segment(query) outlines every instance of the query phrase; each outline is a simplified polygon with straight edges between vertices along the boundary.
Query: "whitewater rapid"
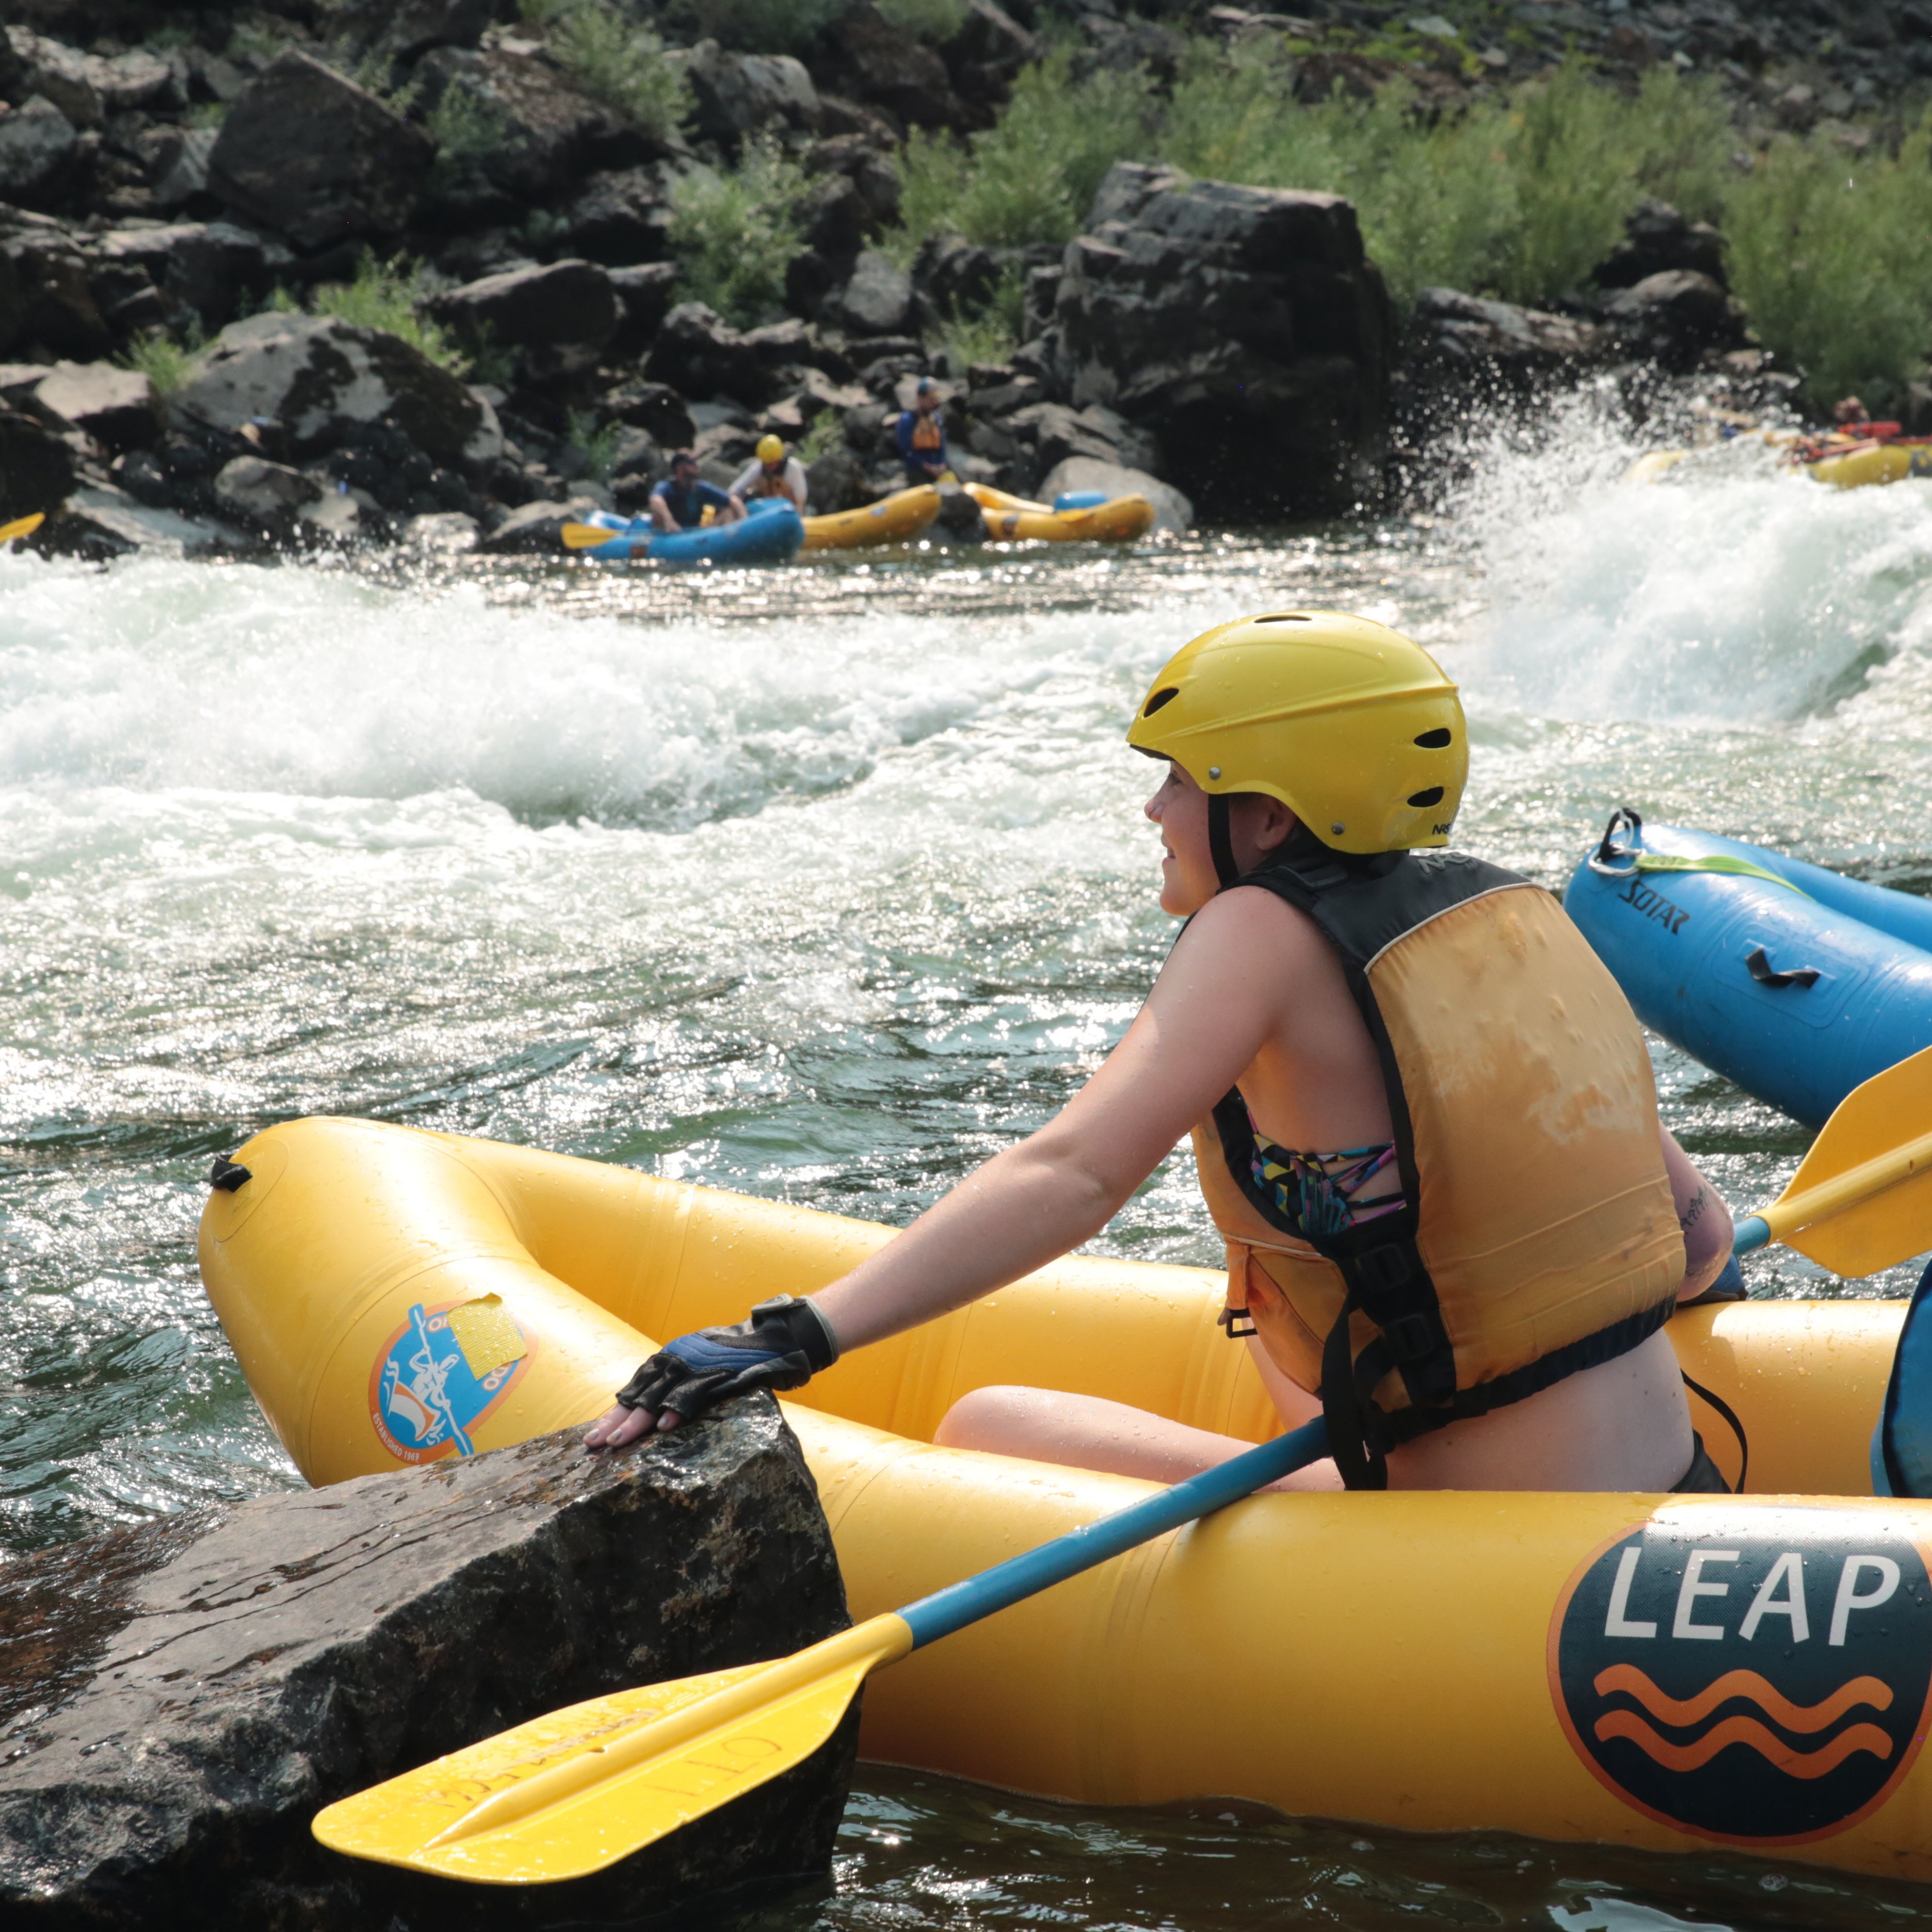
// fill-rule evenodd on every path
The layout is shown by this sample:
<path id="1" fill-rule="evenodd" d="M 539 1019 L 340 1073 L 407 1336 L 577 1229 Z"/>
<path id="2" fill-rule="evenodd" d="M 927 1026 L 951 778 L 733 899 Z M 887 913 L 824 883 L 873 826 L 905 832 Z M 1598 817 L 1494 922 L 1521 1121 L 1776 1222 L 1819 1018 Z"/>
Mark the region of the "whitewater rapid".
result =
<path id="1" fill-rule="evenodd" d="M 274 1118 L 343 1111 L 524 1140 L 897 1222 L 1058 1105 L 1119 1036 L 1172 938 L 1151 896 L 1156 840 L 1138 814 L 1152 773 L 1120 735 L 1151 671 L 1190 634 L 1243 611 L 1330 605 L 1410 628 L 1465 686 L 1475 760 L 1459 842 L 1558 886 L 1615 805 L 1775 844 L 1891 883 L 1932 886 L 1922 815 L 1932 742 L 1932 484 L 1837 494 L 1744 462 L 1628 488 L 1626 442 L 1590 428 L 1541 457 L 1492 450 L 1442 514 L 1274 536 L 1174 541 L 1118 556 L 991 552 L 809 561 L 786 572 L 674 580 L 555 564 L 462 562 L 368 569 L 135 562 L 103 568 L 0 555 L 0 1257 L 11 1317 L 0 1332 L 0 1543 L 17 1548 L 115 1520 L 291 1480 L 199 1294 L 192 1247 L 208 1160 Z M 1775 1192 L 1805 1142 L 1795 1126 L 1662 1047 L 1656 1055 L 1669 1118 L 1736 1200 Z M 1166 1164 L 1098 1245 L 1209 1264 L 1217 1255 L 1182 1155 Z M 1816 1271 L 1780 1255 L 1755 1276 L 1779 1292 L 1818 1292 Z"/>

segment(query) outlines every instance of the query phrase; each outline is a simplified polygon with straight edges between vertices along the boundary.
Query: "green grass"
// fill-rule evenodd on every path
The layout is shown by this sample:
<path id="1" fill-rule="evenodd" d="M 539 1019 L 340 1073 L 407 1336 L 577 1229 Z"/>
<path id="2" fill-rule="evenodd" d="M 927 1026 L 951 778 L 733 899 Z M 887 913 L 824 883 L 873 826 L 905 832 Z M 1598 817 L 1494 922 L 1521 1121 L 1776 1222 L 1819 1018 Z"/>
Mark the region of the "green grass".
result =
<path id="1" fill-rule="evenodd" d="M 1855 391 L 1881 413 L 1901 400 L 1906 382 L 1923 373 L 1932 344 L 1932 123 L 1922 121 L 1892 157 L 1873 151 L 1854 160 L 1827 136 L 1774 142 L 1749 176 L 1732 184 L 1723 215 L 1734 285 L 1764 343 L 1806 370 L 1808 398 L 1820 406 Z"/>
<path id="2" fill-rule="evenodd" d="M 273 310 L 332 316 L 352 325 L 386 332 L 410 344 L 434 362 L 459 377 L 468 378 L 472 358 L 443 328 L 417 312 L 421 296 L 419 265 L 401 255 L 386 262 L 371 254 L 364 255 L 352 282 L 320 284 L 310 291 L 305 304 L 297 301 L 286 289 L 277 288 L 266 306 Z"/>
<path id="3" fill-rule="evenodd" d="M 796 212 L 810 184 L 802 168 L 772 141 L 747 140 L 738 165 L 726 170 L 694 170 L 671 189 L 670 240 L 683 267 L 680 286 L 685 298 L 707 303 L 728 320 L 746 327 L 770 320 L 782 307 L 786 269 L 803 245 Z"/>
<path id="4" fill-rule="evenodd" d="M 954 359 L 962 365 L 1004 363 L 1020 342 L 1024 301 L 1025 270 L 1021 263 L 1006 264 L 986 302 L 977 309 L 951 318 L 946 329 L 946 348 Z"/>
<path id="5" fill-rule="evenodd" d="M 741 51 L 770 53 L 795 52 L 806 46 L 846 10 L 850 0 L 700 0 L 697 14 L 703 32 L 728 47 Z"/>
<path id="6" fill-rule="evenodd" d="M 523 16 L 544 28 L 547 50 L 587 93 L 645 132 L 661 140 L 679 128 L 692 106 L 689 88 L 681 73 L 667 58 L 663 40 L 654 27 L 633 17 L 614 0 L 523 0 Z"/>
<path id="7" fill-rule="evenodd" d="M 934 45 L 942 45 L 959 33 L 970 11 L 964 0 L 874 0 L 880 12 L 887 21 L 909 34 Z"/>
<path id="8" fill-rule="evenodd" d="M 842 413 L 836 410 L 824 410 L 812 422 L 795 445 L 794 452 L 800 462 L 808 466 L 844 441 L 844 427 Z"/>
<path id="9" fill-rule="evenodd" d="M 566 416 L 566 440 L 585 452 L 587 476 L 600 483 L 608 484 L 613 471 L 620 426 L 614 422 L 599 428 L 594 412 L 571 410 Z"/>
<path id="10" fill-rule="evenodd" d="M 947 135 L 914 130 L 898 160 L 903 193 L 899 226 L 889 241 L 889 249 L 904 263 L 929 233 L 950 230 L 981 244 L 1015 246 L 1066 241 L 1078 231 L 1102 179 L 1114 161 L 1148 153 L 1158 122 L 1151 86 L 1144 74 L 1103 69 L 1076 81 L 1067 52 L 1057 50 L 1043 62 L 1022 70 L 996 124 L 962 144 Z"/>
<path id="11" fill-rule="evenodd" d="M 116 360 L 120 365 L 147 376 L 158 396 L 166 398 L 182 387 L 194 354 L 202 344 L 202 333 L 198 319 L 193 322 L 183 339 L 178 340 L 163 330 L 152 330 L 136 338 Z"/>

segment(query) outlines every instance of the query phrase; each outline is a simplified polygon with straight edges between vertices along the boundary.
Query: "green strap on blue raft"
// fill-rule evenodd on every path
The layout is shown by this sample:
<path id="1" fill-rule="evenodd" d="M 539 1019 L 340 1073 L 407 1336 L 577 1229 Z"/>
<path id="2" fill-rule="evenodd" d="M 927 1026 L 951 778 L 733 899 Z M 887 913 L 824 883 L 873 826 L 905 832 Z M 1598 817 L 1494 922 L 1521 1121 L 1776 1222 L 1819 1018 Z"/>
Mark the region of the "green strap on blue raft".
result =
<path id="1" fill-rule="evenodd" d="M 1634 868 L 1639 872 L 1708 873 L 1759 878 L 1809 898 L 1810 896 L 1790 880 L 1751 861 L 1726 854 L 1693 856 L 1644 851 L 1634 854 Z"/>

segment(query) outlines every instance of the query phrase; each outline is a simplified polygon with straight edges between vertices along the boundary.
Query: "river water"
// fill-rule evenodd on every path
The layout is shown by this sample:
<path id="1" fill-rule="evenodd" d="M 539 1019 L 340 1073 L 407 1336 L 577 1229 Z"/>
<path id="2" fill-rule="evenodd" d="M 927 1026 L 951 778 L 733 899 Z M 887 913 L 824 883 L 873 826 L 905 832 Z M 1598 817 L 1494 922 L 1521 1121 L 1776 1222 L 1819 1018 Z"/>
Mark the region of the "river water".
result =
<path id="1" fill-rule="evenodd" d="M 1580 415 L 1552 456 L 1479 449 L 1469 478 L 1432 517 L 1153 544 L 1124 554 L 998 550 L 806 560 L 784 572 L 695 577 L 430 557 L 352 568 L 0 562 L 0 1546 L 16 1552 L 155 1513 L 295 1484 L 199 1292 L 192 1244 L 208 1160 L 274 1118 L 342 1112 L 530 1142 L 895 1222 L 1055 1108 L 1130 1018 L 1172 934 L 1152 899 L 1157 840 L 1137 814 L 1151 770 L 1120 742 L 1130 709 L 1162 658 L 1208 623 L 1250 610 L 1332 606 L 1396 622 L 1435 650 L 1466 690 L 1474 764 L 1458 842 L 1558 886 L 1616 805 L 1760 841 L 1886 883 L 1932 891 L 1932 484 L 1838 494 L 1774 473 L 1747 449 L 1640 489 L 1615 481 L 1632 453 L 1617 434 Z M 1851 1926 L 1932 1918 L 1932 1896 L 1882 1898 L 1873 1888 L 1723 1858 L 1680 1862 L 1492 1840 L 1412 1840 L 1228 1810 L 1090 1815 L 903 1774 L 863 1772 L 832 1891 L 760 1914 L 766 1928 L 1518 1925 L 1618 1932 L 1678 1924 Z M 1802 1129 L 1658 1043 L 1666 1119 L 1738 1204 L 1774 1195 L 1807 1144 Z M 1182 1155 L 1167 1163 L 1096 1246 L 1208 1264 L 1218 1258 Z M 1755 1292 L 1901 1294 L 1910 1270 L 1841 1288 L 1782 1250 L 1749 1265 Z"/>

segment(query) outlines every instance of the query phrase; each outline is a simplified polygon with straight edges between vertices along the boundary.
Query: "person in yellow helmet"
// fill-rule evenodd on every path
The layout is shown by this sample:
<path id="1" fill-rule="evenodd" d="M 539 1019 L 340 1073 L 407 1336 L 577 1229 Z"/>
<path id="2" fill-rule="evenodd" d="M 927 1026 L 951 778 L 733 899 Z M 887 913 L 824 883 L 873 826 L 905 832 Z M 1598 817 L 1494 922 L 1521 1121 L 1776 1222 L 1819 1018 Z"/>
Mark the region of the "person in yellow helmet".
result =
<path id="1" fill-rule="evenodd" d="M 1694 1430 L 1664 1322 L 1681 1302 L 1712 1288 L 1730 1255 L 1729 1212 L 1660 1123 L 1642 1032 L 1611 978 L 1550 894 L 1523 878 L 1446 848 L 1468 773 L 1467 731 L 1456 688 L 1425 652 L 1389 628 L 1357 616 L 1290 610 L 1222 624 L 1188 644 L 1156 676 L 1137 709 L 1128 742 L 1167 767 L 1145 812 L 1162 833 L 1162 908 L 1187 920 L 1141 1012 L 1101 1068 L 1053 1121 L 982 1166 L 887 1246 L 812 1297 L 762 1303 L 745 1323 L 678 1337 L 648 1360 L 585 1441 L 616 1447 L 749 1388 L 794 1388 L 840 1355 L 985 1295 L 1094 1236 L 1190 1130 L 1204 1198 L 1228 1248 L 1228 1334 L 1246 1340 L 1286 1426 L 1324 1414 L 1334 1455 L 1282 1486 L 1669 1490 L 1724 1486 Z M 1112 1402 L 1037 1389 L 991 1386 L 965 1395 L 941 1424 L 940 1442 L 1174 1481 L 1247 1446 Z"/>
<path id="2" fill-rule="evenodd" d="M 808 476 L 801 462 L 788 453 L 784 443 L 777 435 L 768 434 L 759 439 L 752 460 L 742 470 L 733 484 L 731 494 L 747 502 L 760 497 L 778 497 L 790 501 L 802 515 L 806 513 L 808 491 Z"/>

